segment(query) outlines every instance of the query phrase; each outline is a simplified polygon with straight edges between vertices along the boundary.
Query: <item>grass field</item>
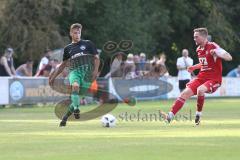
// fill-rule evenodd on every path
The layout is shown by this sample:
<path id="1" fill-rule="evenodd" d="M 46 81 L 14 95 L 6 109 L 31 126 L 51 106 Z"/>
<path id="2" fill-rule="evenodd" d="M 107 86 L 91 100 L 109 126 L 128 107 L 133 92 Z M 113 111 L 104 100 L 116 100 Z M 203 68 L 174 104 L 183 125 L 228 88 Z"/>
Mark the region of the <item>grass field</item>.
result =
<path id="1" fill-rule="evenodd" d="M 183 115 L 183 118 L 168 125 L 161 121 L 157 121 L 144 118 L 147 113 L 158 113 L 159 108 L 167 111 L 173 101 L 140 102 L 134 107 L 130 107 L 123 104 L 120 105 L 111 113 L 119 119 L 116 128 L 105 128 L 101 127 L 99 119 L 83 122 L 69 122 L 67 127 L 63 128 L 58 127 L 59 121 L 54 114 L 54 107 L 14 108 L 10 108 L 0 109 L 0 160 L 38 160 L 42 159 L 47 160 L 80 160 L 108 160 L 125 159 L 123 160 L 145 159 L 156 160 L 154 159 L 171 160 L 179 159 L 192 160 L 208 159 L 215 160 L 240 160 L 240 99 L 210 99 L 205 102 L 204 115 L 201 126 L 194 127 L 195 100 L 189 100 L 179 115 Z M 131 120 L 121 118 L 126 112 L 130 115 L 133 115 Z M 135 116 L 139 112 L 141 112 L 142 117 L 138 120 Z M 84 106 L 82 110 L 90 109 Z"/>

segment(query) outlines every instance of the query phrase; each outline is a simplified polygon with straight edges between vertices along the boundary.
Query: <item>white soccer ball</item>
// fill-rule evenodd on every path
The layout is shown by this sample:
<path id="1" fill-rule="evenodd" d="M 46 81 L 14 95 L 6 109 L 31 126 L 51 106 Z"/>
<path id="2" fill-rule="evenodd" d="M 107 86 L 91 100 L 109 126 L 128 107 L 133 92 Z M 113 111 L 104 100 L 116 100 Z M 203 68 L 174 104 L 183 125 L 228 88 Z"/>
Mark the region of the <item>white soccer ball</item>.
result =
<path id="1" fill-rule="evenodd" d="M 101 121 L 103 127 L 114 127 L 116 124 L 116 119 L 113 115 L 109 114 L 105 114 L 107 115 L 102 116 Z"/>

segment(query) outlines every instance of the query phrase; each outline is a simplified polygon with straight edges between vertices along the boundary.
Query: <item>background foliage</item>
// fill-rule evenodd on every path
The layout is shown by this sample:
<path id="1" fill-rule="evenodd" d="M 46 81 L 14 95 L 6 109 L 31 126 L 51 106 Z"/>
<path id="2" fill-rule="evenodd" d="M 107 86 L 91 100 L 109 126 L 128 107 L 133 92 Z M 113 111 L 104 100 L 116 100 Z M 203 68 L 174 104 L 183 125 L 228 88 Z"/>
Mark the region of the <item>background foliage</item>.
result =
<path id="1" fill-rule="evenodd" d="M 47 48 L 53 49 L 64 47 L 69 42 L 69 27 L 72 23 L 79 22 L 84 26 L 82 35 L 84 39 L 90 39 L 101 49 L 105 42 L 109 40 L 119 42 L 122 40 L 132 40 L 134 43 L 134 47 L 130 52 L 137 54 L 140 52 L 145 52 L 149 58 L 162 52 L 168 56 L 167 65 L 172 75 L 176 75 L 176 58 L 181 55 L 182 48 L 188 48 L 192 57 L 196 60 L 195 51 L 196 46 L 193 41 L 192 34 L 193 27 L 207 27 L 212 36 L 213 40 L 233 54 L 234 61 L 230 63 L 224 63 L 224 74 L 231 69 L 236 67 L 240 62 L 239 47 L 240 37 L 240 15 L 240 1 L 228 0 L 197 0 L 193 1 L 183 0 L 171 0 L 167 1 L 163 0 L 65 0 L 1 0 L 0 11 L 0 49 L 2 54 L 7 45 L 15 48 L 17 65 L 24 62 L 26 58 L 31 57 L 37 62 Z M 112 54 L 102 53 L 101 55 L 103 59 L 108 60 Z"/>

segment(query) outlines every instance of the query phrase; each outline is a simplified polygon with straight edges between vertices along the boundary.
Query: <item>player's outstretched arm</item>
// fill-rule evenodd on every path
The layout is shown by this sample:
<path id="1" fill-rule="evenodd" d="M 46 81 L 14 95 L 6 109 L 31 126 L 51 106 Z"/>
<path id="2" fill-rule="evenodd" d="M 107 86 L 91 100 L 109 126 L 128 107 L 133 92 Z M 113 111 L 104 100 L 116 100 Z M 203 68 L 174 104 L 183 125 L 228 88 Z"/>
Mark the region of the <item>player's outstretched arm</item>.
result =
<path id="1" fill-rule="evenodd" d="M 216 56 L 225 60 L 226 61 L 232 61 L 232 57 L 228 52 L 223 49 L 219 47 L 219 48 L 214 49 L 212 52 L 212 54 L 216 54 Z"/>
<path id="2" fill-rule="evenodd" d="M 68 61 L 69 60 L 66 60 L 62 62 L 56 70 L 56 71 L 53 72 L 49 77 L 49 85 L 52 86 L 55 79 L 64 69 L 67 65 Z"/>

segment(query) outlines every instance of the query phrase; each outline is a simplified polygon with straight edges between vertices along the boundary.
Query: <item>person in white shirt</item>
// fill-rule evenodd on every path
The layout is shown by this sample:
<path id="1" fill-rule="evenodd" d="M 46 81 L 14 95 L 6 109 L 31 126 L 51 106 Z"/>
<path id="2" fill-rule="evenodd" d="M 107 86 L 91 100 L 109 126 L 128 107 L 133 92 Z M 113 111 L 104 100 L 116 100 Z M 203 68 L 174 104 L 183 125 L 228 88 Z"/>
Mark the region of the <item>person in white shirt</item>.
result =
<path id="1" fill-rule="evenodd" d="M 41 70 L 42 70 L 48 65 L 51 53 L 51 50 L 47 49 L 45 53 L 45 56 L 41 58 L 37 71 L 35 75 L 35 76 L 38 75 Z"/>
<path id="2" fill-rule="evenodd" d="M 189 53 L 187 49 L 183 49 L 182 52 L 182 57 L 179 57 L 177 60 L 177 65 L 176 63 L 178 71 L 179 88 L 180 92 L 184 90 L 186 88 L 186 84 L 190 81 L 191 77 L 191 72 L 190 74 L 187 70 L 188 67 L 193 65 L 193 60 L 189 56 L 188 57 Z"/>
<path id="3" fill-rule="evenodd" d="M 136 66 L 134 62 L 134 55 L 131 53 L 130 52 L 127 56 L 127 60 L 125 62 L 124 71 L 124 75 L 125 79 L 132 79 L 136 78 L 136 72 L 135 74 L 136 68 Z"/>
<path id="4" fill-rule="evenodd" d="M 111 66 L 110 71 L 105 77 L 105 78 L 109 78 L 111 76 L 115 77 L 119 77 L 119 76 L 121 65 L 123 61 L 123 56 L 126 55 L 122 52 L 117 52 L 114 57 L 114 61 L 113 59 Z"/>

